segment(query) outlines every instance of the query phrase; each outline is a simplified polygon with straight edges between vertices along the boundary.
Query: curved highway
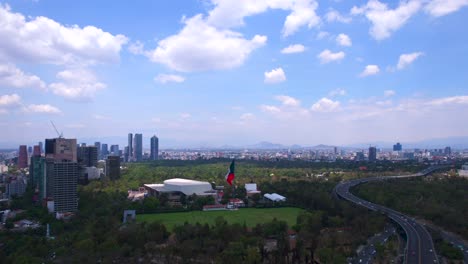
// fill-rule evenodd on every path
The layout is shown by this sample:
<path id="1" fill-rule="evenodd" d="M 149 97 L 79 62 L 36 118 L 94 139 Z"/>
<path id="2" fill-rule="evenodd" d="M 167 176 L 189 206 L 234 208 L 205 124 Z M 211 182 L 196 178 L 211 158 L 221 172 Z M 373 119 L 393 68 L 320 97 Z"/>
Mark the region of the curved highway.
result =
<path id="1" fill-rule="evenodd" d="M 341 182 L 335 187 L 335 191 L 338 196 L 344 199 L 374 211 L 378 211 L 386 215 L 395 222 L 402 227 L 406 234 L 407 238 L 407 242 L 405 252 L 405 259 L 404 263 L 416 264 L 439 263 L 433 243 L 432 238 L 424 226 L 416 222 L 414 219 L 392 209 L 366 201 L 350 193 L 349 189 L 354 186 L 367 182 L 398 178 L 418 177 L 428 175 L 435 170 L 442 168 L 440 167 L 431 167 L 418 173 L 410 175 L 398 176 L 372 177 Z"/>

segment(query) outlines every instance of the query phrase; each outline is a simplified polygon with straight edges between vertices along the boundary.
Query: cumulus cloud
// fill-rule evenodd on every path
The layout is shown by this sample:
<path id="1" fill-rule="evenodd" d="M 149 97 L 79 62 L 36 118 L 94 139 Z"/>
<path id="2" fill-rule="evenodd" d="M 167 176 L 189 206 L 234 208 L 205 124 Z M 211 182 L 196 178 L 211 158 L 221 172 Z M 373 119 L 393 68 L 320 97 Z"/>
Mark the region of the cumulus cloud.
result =
<path id="1" fill-rule="evenodd" d="M 286 77 L 285 73 L 282 68 L 277 68 L 265 73 L 264 74 L 264 82 L 270 84 L 278 83 L 286 81 Z"/>
<path id="2" fill-rule="evenodd" d="M 9 61 L 22 61 L 38 63 L 66 64 L 75 63 L 84 63 L 88 64 L 106 62 L 114 62 L 119 61 L 119 54 L 122 47 L 129 40 L 123 35 L 113 35 L 93 26 L 87 26 L 82 28 L 77 25 L 65 26 L 49 18 L 40 16 L 33 18 L 27 18 L 23 15 L 19 13 L 14 13 L 9 6 L 0 4 L 0 51 L 0 58 Z"/>
<path id="3" fill-rule="evenodd" d="M 338 61 L 342 60 L 345 56 L 345 53 L 341 51 L 339 52 L 334 53 L 327 49 L 318 54 L 317 57 L 318 58 L 319 58 L 322 64 L 324 64 L 329 63 L 334 61 Z"/>
<path id="4" fill-rule="evenodd" d="M 290 45 L 287 47 L 282 49 L 281 52 L 283 54 L 301 53 L 305 51 L 305 47 L 303 45 L 299 44 L 292 44 L 294 45 Z"/>
<path id="5" fill-rule="evenodd" d="M 351 14 L 356 15 L 365 15 L 366 17 L 372 24 L 370 31 L 371 36 L 377 40 L 382 40 L 388 38 L 394 32 L 400 28 L 415 14 L 422 8 L 422 2 L 418 0 L 400 1 L 398 7 L 394 9 L 389 9 L 387 5 L 377 0 L 369 0 L 366 5 L 359 7 L 354 6 L 351 10 Z"/>
<path id="6" fill-rule="evenodd" d="M 38 76 L 25 73 L 13 65 L 11 64 L 0 64 L 0 87 L 26 88 L 34 88 L 45 89 L 46 85 Z"/>
<path id="7" fill-rule="evenodd" d="M 379 67 L 376 65 L 367 65 L 364 70 L 360 75 L 360 77 L 364 77 L 372 75 L 375 75 L 379 73 L 380 71 Z"/>
<path id="8" fill-rule="evenodd" d="M 15 94 L 10 94 L 12 95 L 4 95 L 0 96 L 0 107 L 6 107 L 19 105 L 21 101 L 21 97 L 19 95 Z"/>
<path id="9" fill-rule="evenodd" d="M 400 55 L 399 60 L 397 65 L 397 69 L 400 70 L 401 70 L 405 68 L 412 63 L 419 57 L 423 55 L 425 53 L 419 52 L 412 52 L 414 53 L 404 54 Z"/>
<path id="10" fill-rule="evenodd" d="M 24 109 L 25 112 L 37 113 L 56 114 L 60 114 L 61 112 L 61 110 L 56 107 L 53 106 L 48 104 L 33 104 L 26 106 Z"/>
<path id="11" fill-rule="evenodd" d="M 184 82 L 185 80 L 185 78 L 183 76 L 171 74 L 158 74 L 154 79 L 154 81 L 164 84 L 171 82 L 180 83 Z"/>
<path id="12" fill-rule="evenodd" d="M 445 16 L 446 15 L 457 11 L 463 7 L 468 6 L 468 0 L 431 0 L 425 7 L 425 11 L 431 15 L 435 17 Z"/>
<path id="13" fill-rule="evenodd" d="M 338 45 L 345 46 L 352 46 L 352 42 L 350 37 L 348 35 L 341 33 L 336 37 L 336 41 Z"/>
<path id="14" fill-rule="evenodd" d="M 318 101 L 312 105 L 311 110 L 317 112 L 333 112 L 338 110 L 340 106 L 340 102 L 338 101 L 334 101 L 330 99 L 323 97 L 325 98 L 322 98 Z"/>
<path id="15" fill-rule="evenodd" d="M 281 109 L 275 106 L 267 105 L 261 105 L 260 107 L 261 111 L 266 112 L 272 114 L 277 114 L 281 112 Z"/>
<path id="16" fill-rule="evenodd" d="M 239 33 L 228 30 L 220 30 L 210 25 L 203 19 L 201 15 L 197 15 L 184 21 L 185 26 L 179 33 L 166 38 L 158 42 L 158 47 L 149 54 L 152 61 L 163 64 L 172 69 L 183 72 L 229 69 L 242 65 L 252 51 L 264 45 L 267 40 L 266 36 L 255 35 L 252 39 L 246 39 Z"/>
<path id="17" fill-rule="evenodd" d="M 319 25 L 320 19 L 315 12 L 318 6 L 317 1 L 313 0 L 281 0 L 283 1 L 271 0 L 241 1 L 221 0 L 210 0 L 215 7 L 209 13 L 207 20 L 208 23 L 217 27 L 224 28 L 230 28 L 244 25 L 244 17 L 251 16 L 265 12 L 269 9 L 280 9 L 292 12 L 286 17 L 281 34 L 285 37 L 291 35 L 298 31 L 301 27 L 306 26 L 309 28 Z"/>
<path id="18" fill-rule="evenodd" d="M 331 93 L 330 91 L 328 95 L 330 96 L 328 97 L 342 96 L 346 95 L 346 90 L 339 88 L 334 90 L 332 90 Z"/>
<path id="19" fill-rule="evenodd" d="M 393 90 L 385 90 L 384 92 L 384 96 L 386 97 L 390 97 L 395 95 L 397 93 Z"/>
<path id="20" fill-rule="evenodd" d="M 69 69 L 57 73 L 56 78 L 60 80 L 60 82 L 52 83 L 49 86 L 53 93 L 57 95 L 61 96 L 67 99 L 77 101 L 87 101 L 92 100 L 97 92 L 102 89 L 106 88 L 106 84 L 97 81 L 96 77 L 91 71 L 83 69 Z"/>
<path id="21" fill-rule="evenodd" d="M 346 17 L 342 15 L 337 11 L 332 9 L 326 13 L 325 18 L 327 21 L 328 22 L 334 22 L 349 23 L 352 21 L 351 17 Z"/>
<path id="22" fill-rule="evenodd" d="M 147 53 L 144 49 L 144 44 L 140 41 L 135 41 L 137 42 L 132 42 L 128 47 L 128 51 L 133 54 L 138 55 L 145 55 Z"/>
<path id="23" fill-rule="evenodd" d="M 289 96 L 283 95 L 279 95 L 274 98 L 279 101 L 284 105 L 287 106 L 298 106 L 300 105 L 300 101 L 299 100 Z"/>

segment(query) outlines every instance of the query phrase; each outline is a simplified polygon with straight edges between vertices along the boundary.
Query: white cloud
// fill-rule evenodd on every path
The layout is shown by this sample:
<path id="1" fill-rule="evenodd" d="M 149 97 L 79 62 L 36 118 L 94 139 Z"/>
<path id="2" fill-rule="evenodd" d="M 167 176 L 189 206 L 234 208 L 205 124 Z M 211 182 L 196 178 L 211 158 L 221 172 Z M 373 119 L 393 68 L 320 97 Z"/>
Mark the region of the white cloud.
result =
<path id="1" fill-rule="evenodd" d="M 329 97 L 342 96 L 346 95 L 346 90 L 339 88 L 334 90 L 328 93 Z"/>
<path id="2" fill-rule="evenodd" d="M 463 7 L 468 5 L 468 0 L 431 0 L 425 7 L 425 11 L 431 15 L 437 17 L 443 16 L 457 11 Z"/>
<path id="3" fill-rule="evenodd" d="M 129 52 L 136 55 L 145 55 L 146 53 L 146 51 L 144 49 L 144 45 L 141 41 L 137 41 L 132 43 L 128 46 L 128 48 Z"/>
<path id="4" fill-rule="evenodd" d="M 340 106 L 340 102 L 338 101 L 334 101 L 330 99 L 323 97 L 325 98 L 322 98 L 318 101 L 312 105 L 311 110 L 317 112 L 333 112 L 338 110 Z"/>
<path id="5" fill-rule="evenodd" d="M 14 13 L 9 6 L 0 4 L 0 51 L 0 59 L 11 61 L 23 61 L 41 63 L 63 64 L 78 63 L 83 63 L 90 64 L 104 62 L 115 62 L 119 61 L 119 54 L 122 46 L 127 42 L 127 38 L 123 35 L 113 35 L 93 26 L 88 26 L 81 28 L 77 25 L 65 26 L 49 18 L 40 16 L 33 18 L 27 18 L 19 13 Z"/>
<path id="6" fill-rule="evenodd" d="M 10 94 L 12 95 L 4 95 L 0 96 L 0 107 L 6 107 L 19 105 L 21 102 L 21 98 L 19 95 L 15 94 Z"/>
<path id="7" fill-rule="evenodd" d="M 305 47 L 303 45 L 299 44 L 293 44 L 295 45 L 290 45 L 287 47 L 282 49 L 281 52 L 281 53 L 285 54 L 300 53 L 301 53 L 305 51 Z"/>
<path id="8" fill-rule="evenodd" d="M 307 26 L 310 28 L 318 25 L 320 21 L 320 17 L 316 15 L 315 11 L 319 4 L 314 0 L 260 0 L 250 1 L 246 0 L 242 1 L 220 0 L 210 0 L 214 6 L 214 9 L 210 11 L 207 20 L 209 24 L 222 28 L 230 28 L 244 25 L 244 17 L 255 15 L 265 12 L 269 9 L 280 9 L 290 11 L 292 12 L 287 16 L 283 26 L 282 33 L 284 37 L 291 35 L 298 31 L 300 27 Z"/>
<path id="9" fill-rule="evenodd" d="M 271 84 L 283 82 L 286 80 L 286 76 L 282 68 L 277 68 L 265 73 L 264 74 L 264 82 L 267 83 Z"/>
<path id="10" fill-rule="evenodd" d="M 3 87 L 26 88 L 34 88 L 45 89 L 46 85 L 38 76 L 34 75 L 30 75 L 25 73 L 13 65 L 11 64 L 0 64 L 0 87 L 5 86 Z"/>
<path id="11" fill-rule="evenodd" d="M 163 64 L 172 69 L 183 72 L 203 71 L 212 70 L 229 69 L 242 65 L 252 51 L 264 45 L 267 40 L 266 36 L 255 35 L 251 40 L 243 38 L 242 34 L 228 30 L 220 30 L 206 23 L 200 14 L 184 21 L 185 27 L 177 34 L 166 38 L 158 42 L 158 47 L 149 54 L 152 61 Z"/>
<path id="12" fill-rule="evenodd" d="M 251 113 L 245 113 L 241 115 L 240 118 L 243 121 L 248 121 L 253 120 L 255 119 L 255 115 Z"/>
<path id="13" fill-rule="evenodd" d="M 394 32 L 400 28 L 415 14 L 421 9 L 422 5 L 421 1 L 419 0 L 400 1 L 398 7 L 394 9 L 389 9 L 387 5 L 377 0 L 369 0 L 366 5 L 359 7 L 354 6 L 351 10 L 351 14 L 356 15 L 365 15 L 366 17 L 372 24 L 370 31 L 371 36 L 377 40 L 382 40 L 388 38 Z"/>
<path id="14" fill-rule="evenodd" d="M 96 114 L 95 113 L 92 117 L 97 120 L 102 120 L 109 119 L 109 117 L 102 115 Z"/>
<path id="15" fill-rule="evenodd" d="M 377 65 L 367 65 L 364 70 L 360 75 L 362 77 L 364 77 L 377 74 L 381 71 Z"/>
<path id="16" fill-rule="evenodd" d="M 274 98 L 279 101 L 284 105 L 287 106 L 298 106 L 300 105 L 300 101 L 299 100 L 289 96 L 283 95 L 279 95 Z"/>
<path id="17" fill-rule="evenodd" d="M 87 127 L 83 124 L 77 123 L 73 124 L 69 124 L 65 125 L 66 128 L 70 128 L 75 129 L 83 128 Z"/>
<path id="18" fill-rule="evenodd" d="M 329 62 L 338 61 L 342 60 L 345 56 L 345 53 L 341 51 L 339 52 L 334 53 L 327 49 L 318 54 L 317 57 L 318 58 L 319 58 L 322 64 L 329 63 Z"/>
<path id="19" fill-rule="evenodd" d="M 427 105 L 438 106 L 448 105 L 461 104 L 468 104 L 468 96 L 454 96 L 452 97 L 448 97 L 435 99 L 431 100 L 426 103 Z"/>
<path id="20" fill-rule="evenodd" d="M 263 112 L 265 112 L 273 114 L 277 114 L 281 112 L 281 109 L 275 106 L 267 105 L 261 105 L 260 108 Z"/>
<path id="21" fill-rule="evenodd" d="M 395 95 L 397 93 L 393 90 L 385 90 L 384 92 L 384 96 L 386 97 L 390 97 Z"/>
<path id="22" fill-rule="evenodd" d="M 61 82 L 52 83 L 48 86 L 54 94 L 61 96 L 67 99 L 78 101 L 87 101 L 92 100 L 97 92 L 107 87 L 105 84 L 97 81 L 97 80 L 93 73 L 87 70 L 83 69 L 70 69 L 59 72 L 56 76 Z"/>
<path id="23" fill-rule="evenodd" d="M 326 13 L 325 17 L 328 22 L 334 22 L 349 23 L 352 21 L 351 17 L 347 17 L 343 16 L 337 11 L 332 9 Z"/>
<path id="24" fill-rule="evenodd" d="M 181 83 L 185 81 L 185 79 L 183 76 L 170 74 L 158 74 L 154 79 L 154 81 L 164 84 L 170 82 Z"/>
<path id="25" fill-rule="evenodd" d="M 421 52 L 412 52 L 414 53 L 404 54 L 400 55 L 399 60 L 397 65 L 397 69 L 400 70 L 404 69 L 406 67 L 412 63 L 419 57 L 423 55 L 423 53 Z"/>
<path id="26" fill-rule="evenodd" d="M 191 118 L 191 114 L 187 113 L 181 113 L 180 116 L 182 119 L 187 119 Z"/>
<path id="27" fill-rule="evenodd" d="M 325 31 L 320 31 L 317 35 L 317 39 L 319 39 L 319 40 L 324 38 L 330 35 L 330 33 Z"/>
<path id="28" fill-rule="evenodd" d="M 24 109 L 25 112 L 40 113 L 55 114 L 59 114 L 62 112 L 58 108 L 48 104 L 33 104 L 26 106 Z"/>
<path id="29" fill-rule="evenodd" d="M 338 45 L 345 46 L 352 46 L 352 42 L 350 37 L 348 35 L 341 33 L 336 37 L 336 41 Z"/>

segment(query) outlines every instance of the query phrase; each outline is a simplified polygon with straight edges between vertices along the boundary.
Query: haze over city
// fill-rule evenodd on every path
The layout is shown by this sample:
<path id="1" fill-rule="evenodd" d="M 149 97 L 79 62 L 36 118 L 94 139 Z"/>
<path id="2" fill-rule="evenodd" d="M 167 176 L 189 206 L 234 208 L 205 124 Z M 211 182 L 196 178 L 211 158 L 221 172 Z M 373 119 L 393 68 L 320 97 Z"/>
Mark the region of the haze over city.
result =
<path id="1" fill-rule="evenodd" d="M 346 145 L 379 141 L 392 142 L 415 142 L 428 139 L 468 136 L 468 124 L 462 120 L 468 109 L 468 61 L 460 59 L 468 57 L 466 19 L 468 12 L 466 1 L 421 1 L 382 2 L 373 0 L 368 2 L 350 1 L 257 1 L 253 2 L 203 1 L 138 2 L 130 7 L 126 3 L 83 1 L 68 3 L 61 1 L 20 1 L 0 3 L 0 121 L 1 147 L 14 147 L 23 142 L 36 142 L 56 135 L 49 121 L 53 120 L 65 136 L 92 141 L 104 138 L 118 138 L 117 142 L 124 142 L 128 131 L 140 132 L 149 137 L 156 133 L 162 140 L 160 146 L 247 145 L 265 141 L 288 145 L 312 145 L 317 144 Z"/>

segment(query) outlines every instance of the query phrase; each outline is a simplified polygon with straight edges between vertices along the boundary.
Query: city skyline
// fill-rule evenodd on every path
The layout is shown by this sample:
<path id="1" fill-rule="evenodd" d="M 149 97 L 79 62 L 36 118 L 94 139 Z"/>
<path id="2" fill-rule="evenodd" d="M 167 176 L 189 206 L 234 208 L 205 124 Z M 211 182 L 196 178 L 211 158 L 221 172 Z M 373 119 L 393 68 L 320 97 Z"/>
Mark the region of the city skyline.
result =
<path id="1" fill-rule="evenodd" d="M 49 121 L 54 121 L 59 131 L 66 137 L 117 144 L 123 151 L 128 130 L 150 135 L 157 131 L 161 147 L 209 145 L 248 145 L 263 141 L 285 144 L 314 145 L 318 144 L 341 145 L 379 141 L 404 143 L 436 138 L 468 136 L 468 125 L 460 119 L 460 114 L 468 111 L 467 62 L 460 59 L 468 56 L 466 45 L 468 29 L 459 26 L 465 24 L 468 11 L 464 2 L 448 1 L 404 1 L 396 3 L 388 1 L 310 1 L 283 1 L 281 5 L 271 1 L 257 1 L 249 9 L 241 2 L 235 7 L 227 7 L 228 1 L 191 1 L 164 3 L 140 2 L 134 6 L 136 12 L 129 12 L 123 3 L 81 1 L 70 6 L 59 1 L 0 2 L 0 20 L 7 18 L 0 28 L 0 35 L 5 41 L 0 42 L 0 127 L 2 131 L 1 146 L 12 147 L 57 136 Z M 294 10 L 309 10 L 301 17 Z M 124 138 L 114 141 L 101 139 L 106 137 Z M 143 147 L 148 148 L 149 138 L 144 138 Z M 30 46 L 21 43 L 36 43 Z M 100 10 L 106 10 L 105 17 Z"/>

